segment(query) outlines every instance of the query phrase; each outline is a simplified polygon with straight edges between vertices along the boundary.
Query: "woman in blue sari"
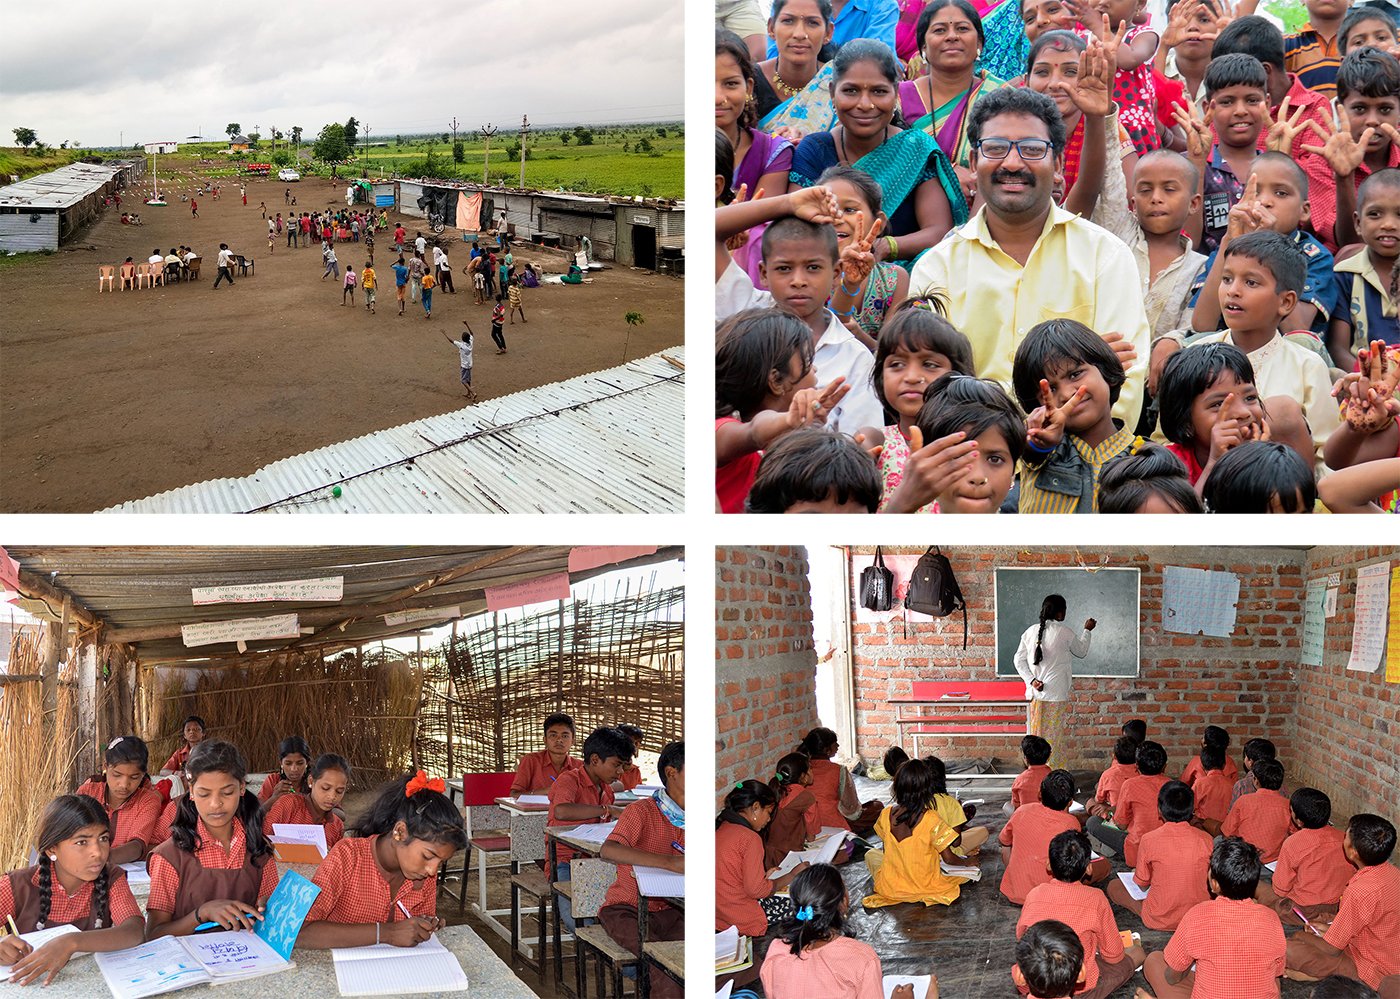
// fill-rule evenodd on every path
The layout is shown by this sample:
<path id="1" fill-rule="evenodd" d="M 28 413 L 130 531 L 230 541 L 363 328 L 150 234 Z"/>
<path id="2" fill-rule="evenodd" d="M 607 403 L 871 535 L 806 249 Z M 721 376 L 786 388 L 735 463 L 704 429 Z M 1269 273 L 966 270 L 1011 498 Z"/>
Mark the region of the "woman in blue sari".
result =
<path id="1" fill-rule="evenodd" d="M 969 209 L 951 162 L 933 137 L 921 129 L 904 129 L 898 111 L 899 68 L 892 51 L 881 42 L 863 39 L 844 44 L 833 61 L 832 95 L 838 123 L 831 131 L 809 135 L 800 142 L 794 155 L 791 182 L 811 187 L 826 169 L 841 163 L 866 172 L 880 185 L 889 226 L 873 247 L 877 260 L 908 261 L 941 240 L 951 227 L 967 221 Z"/>
<path id="2" fill-rule="evenodd" d="M 754 93 L 761 131 L 797 141 L 804 135 L 830 129 L 835 120 L 830 91 L 831 64 L 821 62 L 822 51 L 830 41 L 834 28 L 831 0 L 775 0 L 767 31 L 776 40 L 777 58 L 758 62 Z"/>

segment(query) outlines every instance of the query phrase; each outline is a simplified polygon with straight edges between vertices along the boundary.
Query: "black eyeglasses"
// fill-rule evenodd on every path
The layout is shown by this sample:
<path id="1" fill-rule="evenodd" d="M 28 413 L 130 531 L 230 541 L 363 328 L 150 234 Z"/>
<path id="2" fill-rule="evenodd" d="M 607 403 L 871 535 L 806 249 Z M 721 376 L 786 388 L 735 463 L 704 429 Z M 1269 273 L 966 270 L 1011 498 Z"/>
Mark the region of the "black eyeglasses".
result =
<path id="1" fill-rule="evenodd" d="M 975 146 L 979 154 L 991 160 L 1004 160 L 1014 146 L 1023 161 L 1038 161 L 1044 159 L 1054 147 L 1048 139 L 1028 138 L 1014 141 L 1002 138 L 987 138 L 978 141 Z"/>

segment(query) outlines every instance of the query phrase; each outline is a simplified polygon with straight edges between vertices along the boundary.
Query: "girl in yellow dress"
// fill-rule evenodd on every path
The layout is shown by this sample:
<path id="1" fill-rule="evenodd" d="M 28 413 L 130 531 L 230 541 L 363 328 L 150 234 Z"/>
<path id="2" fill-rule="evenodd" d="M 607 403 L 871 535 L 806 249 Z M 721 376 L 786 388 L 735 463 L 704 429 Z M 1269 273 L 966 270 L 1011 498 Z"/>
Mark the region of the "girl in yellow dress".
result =
<path id="1" fill-rule="evenodd" d="M 866 860 L 874 879 L 874 893 L 863 900 L 865 907 L 872 908 L 907 902 L 921 902 L 926 905 L 953 903 L 958 897 L 963 879 L 944 874 L 940 869 L 939 858 L 951 865 L 966 863 L 953 853 L 952 846 L 959 838 L 958 833 L 941 818 L 935 803 L 935 776 L 926 762 L 915 759 L 903 764 L 895 776 L 893 790 L 895 804 L 884 809 L 876 821 L 875 832 L 883 842 L 884 850 L 867 852 Z"/>

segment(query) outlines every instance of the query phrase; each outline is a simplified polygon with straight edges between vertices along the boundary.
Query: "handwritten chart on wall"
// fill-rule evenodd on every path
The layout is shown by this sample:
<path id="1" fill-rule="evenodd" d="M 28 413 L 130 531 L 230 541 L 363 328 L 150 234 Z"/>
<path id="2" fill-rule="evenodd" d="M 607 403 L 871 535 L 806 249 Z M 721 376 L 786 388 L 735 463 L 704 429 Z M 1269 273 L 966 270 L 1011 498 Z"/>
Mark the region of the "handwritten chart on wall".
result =
<path id="1" fill-rule="evenodd" d="M 1072 660 L 1072 674 L 1077 677 L 1133 677 L 1139 675 L 1140 575 L 1138 569 L 1116 568 L 1097 569 L 1004 567 L 995 569 L 997 664 L 997 676 L 1016 676 L 1013 659 L 1022 634 L 1028 628 L 1037 624 L 1040 606 L 1044 596 L 1057 593 L 1066 598 L 1068 609 L 1065 625 L 1078 630 L 1087 617 L 1097 620 L 1088 657 Z"/>
<path id="2" fill-rule="evenodd" d="M 1387 682 L 1400 682 L 1400 565 L 1392 570 L 1389 598 L 1389 613 L 1387 647 L 1386 678 Z"/>
<path id="3" fill-rule="evenodd" d="M 1301 664 L 1309 666 L 1321 666 L 1323 658 L 1325 639 L 1325 604 L 1327 581 L 1320 578 L 1307 581 L 1304 602 L 1305 612 L 1301 656 Z"/>
<path id="4" fill-rule="evenodd" d="M 1358 568 L 1354 612 L 1354 626 L 1351 653 L 1347 666 L 1348 670 L 1376 672 L 1385 653 L 1386 620 L 1389 601 L 1390 563 L 1382 562 Z"/>

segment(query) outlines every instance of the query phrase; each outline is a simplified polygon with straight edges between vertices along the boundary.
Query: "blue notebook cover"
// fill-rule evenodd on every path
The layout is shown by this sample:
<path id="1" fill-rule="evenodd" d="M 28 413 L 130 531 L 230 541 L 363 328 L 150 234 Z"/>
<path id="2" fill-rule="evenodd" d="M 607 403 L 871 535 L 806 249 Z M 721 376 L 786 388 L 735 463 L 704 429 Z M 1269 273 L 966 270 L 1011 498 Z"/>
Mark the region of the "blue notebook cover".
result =
<path id="1" fill-rule="evenodd" d="M 288 961 L 305 918 L 321 889 L 296 871 L 287 871 L 281 875 L 277 888 L 267 901 L 264 916 L 254 932 Z"/>

